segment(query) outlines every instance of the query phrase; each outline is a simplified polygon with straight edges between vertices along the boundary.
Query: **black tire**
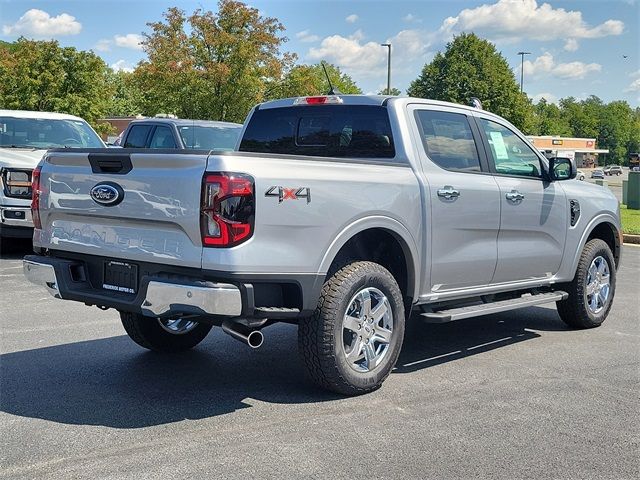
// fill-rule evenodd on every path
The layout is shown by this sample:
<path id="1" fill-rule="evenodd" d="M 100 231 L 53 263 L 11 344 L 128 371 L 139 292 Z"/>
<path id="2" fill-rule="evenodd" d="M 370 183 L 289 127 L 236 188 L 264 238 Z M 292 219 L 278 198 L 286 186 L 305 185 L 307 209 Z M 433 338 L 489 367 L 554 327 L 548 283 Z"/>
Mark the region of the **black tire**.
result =
<path id="1" fill-rule="evenodd" d="M 156 352 L 165 353 L 174 353 L 184 351 L 192 348 L 202 341 L 207 335 L 213 326 L 199 323 L 192 329 L 184 333 L 171 333 L 164 329 L 156 318 L 141 316 L 143 315 L 127 312 L 120 312 L 121 320 L 125 330 L 129 336 L 134 342 L 143 347 Z"/>
<path id="2" fill-rule="evenodd" d="M 367 393 L 379 388 L 393 369 L 401 349 L 404 335 L 405 313 L 402 294 L 395 279 L 389 271 L 380 265 L 372 262 L 358 261 L 349 264 L 339 270 L 325 282 L 317 307 L 313 315 L 300 321 L 298 332 L 299 348 L 309 375 L 314 382 L 323 388 L 344 395 L 357 395 Z M 380 363 L 367 372 L 356 371 L 347 360 L 344 345 L 343 319 L 355 295 L 367 288 L 376 289 L 386 297 L 393 317 L 393 328 L 386 352 L 381 358 Z M 359 341 L 354 337 L 355 342 Z"/>
<path id="3" fill-rule="evenodd" d="M 557 310 L 562 320 L 570 327 L 581 329 L 597 327 L 603 323 L 607 316 L 612 305 L 615 292 L 616 280 L 616 269 L 613 255 L 607 243 L 599 239 L 593 239 L 586 244 L 582 252 L 573 281 L 560 287 L 569 293 L 569 297 L 563 301 L 557 302 Z M 606 260 L 609 270 L 609 294 L 605 305 L 599 312 L 595 313 L 588 308 L 586 287 L 587 283 L 588 271 L 593 261 L 600 256 Z"/>

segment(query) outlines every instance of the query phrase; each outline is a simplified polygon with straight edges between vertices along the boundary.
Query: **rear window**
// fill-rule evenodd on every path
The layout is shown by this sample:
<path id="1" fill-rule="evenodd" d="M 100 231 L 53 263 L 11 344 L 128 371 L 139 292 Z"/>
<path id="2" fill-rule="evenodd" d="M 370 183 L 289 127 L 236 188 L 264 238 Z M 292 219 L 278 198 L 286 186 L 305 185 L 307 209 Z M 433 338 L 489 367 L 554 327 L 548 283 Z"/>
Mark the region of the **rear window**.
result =
<path id="1" fill-rule="evenodd" d="M 387 109 L 381 106 L 351 105 L 315 105 L 313 106 L 298 106 L 258 110 L 254 112 L 248 124 L 240 145 L 240 151 L 327 157 L 373 158 L 395 158 L 395 149 Z"/>
<path id="2" fill-rule="evenodd" d="M 130 130 L 126 137 L 126 140 L 124 146 L 126 148 L 146 148 L 146 140 L 149 133 L 152 127 L 151 125 L 133 125 Z"/>
<path id="3" fill-rule="evenodd" d="M 194 125 L 192 126 L 183 126 L 179 127 L 180 135 L 186 148 L 195 149 L 218 150 L 231 150 L 235 149 L 242 126 L 208 126 Z"/>

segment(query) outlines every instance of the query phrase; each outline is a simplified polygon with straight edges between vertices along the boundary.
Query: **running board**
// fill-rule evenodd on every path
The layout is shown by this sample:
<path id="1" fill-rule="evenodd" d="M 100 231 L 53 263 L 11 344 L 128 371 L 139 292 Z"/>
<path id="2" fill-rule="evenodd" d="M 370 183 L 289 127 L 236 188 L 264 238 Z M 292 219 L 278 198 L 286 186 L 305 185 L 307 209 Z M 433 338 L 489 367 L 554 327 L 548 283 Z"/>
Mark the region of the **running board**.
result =
<path id="1" fill-rule="evenodd" d="M 486 303 L 431 312 L 422 313 L 421 315 L 428 323 L 444 323 L 456 320 L 502 312 L 526 307 L 564 300 L 568 297 L 568 293 L 563 291 L 534 294 L 525 294 L 518 298 Z"/>

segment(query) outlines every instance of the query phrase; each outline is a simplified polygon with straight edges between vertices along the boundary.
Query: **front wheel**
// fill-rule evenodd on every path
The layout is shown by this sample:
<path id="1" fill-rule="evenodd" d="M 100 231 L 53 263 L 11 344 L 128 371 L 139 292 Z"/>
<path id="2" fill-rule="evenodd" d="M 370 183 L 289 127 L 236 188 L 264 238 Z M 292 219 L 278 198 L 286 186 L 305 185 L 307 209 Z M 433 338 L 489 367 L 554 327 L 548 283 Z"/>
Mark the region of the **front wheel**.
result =
<path id="1" fill-rule="evenodd" d="M 173 353 L 187 350 L 194 347 L 206 337 L 213 326 L 192 321 L 186 318 L 170 319 L 159 319 L 128 312 L 120 312 L 121 319 L 124 329 L 132 340 L 139 345 L 150 350 L 163 353 Z"/>
<path id="2" fill-rule="evenodd" d="M 313 315 L 300 321 L 298 333 L 300 350 L 311 379 L 323 388 L 345 395 L 356 395 L 372 391 L 380 387 L 395 365 L 403 343 L 405 316 L 403 298 L 397 282 L 389 271 L 380 265 L 372 262 L 360 261 L 346 265 L 325 282 L 317 307 Z"/>
<path id="3" fill-rule="evenodd" d="M 615 291 L 616 277 L 615 262 L 611 251 L 607 243 L 599 239 L 593 239 L 586 244 L 582 252 L 573 282 L 562 286 L 570 294 L 566 300 L 557 302 L 557 306 L 560 317 L 568 325 L 575 328 L 592 328 L 601 325 L 606 318 L 612 305 Z"/>

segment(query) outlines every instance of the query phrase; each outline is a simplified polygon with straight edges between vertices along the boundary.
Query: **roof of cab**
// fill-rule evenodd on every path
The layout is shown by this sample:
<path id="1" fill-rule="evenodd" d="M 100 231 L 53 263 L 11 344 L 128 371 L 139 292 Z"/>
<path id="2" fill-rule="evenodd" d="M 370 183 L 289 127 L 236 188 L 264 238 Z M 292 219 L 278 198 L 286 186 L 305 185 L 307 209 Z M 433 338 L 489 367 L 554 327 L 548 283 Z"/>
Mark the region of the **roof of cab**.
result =
<path id="1" fill-rule="evenodd" d="M 30 119 L 47 119 L 70 120 L 76 120 L 85 121 L 80 117 L 68 114 L 53 112 L 30 111 L 24 110 L 14 110 L 0 109 L 0 116 L 7 117 Z"/>
<path id="2" fill-rule="evenodd" d="M 198 126 L 221 127 L 235 127 L 239 128 L 243 126 L 237 123 L 218 121 L 203 120 L 157 117 L 150 117 L 148 118 L 136 119 L 131 121 L 130 124 L 150 123 L 161 124 L 173 124 L 177 126 Z"/>
<path id="3" fill-rule="evenodd" d="M 339 94 L 337 95 L 342 101 L 341 105 L 366 105 L 381 106 L 388 102 L 418 103 L 438 105 L 448 107 L 464 108 L 473 111 L 481 111 L 473 107 L 466 105 L 436 100 L 421 98 L 398 96 L 376 95 L 347 95 Z M 256 108 L 263 109 L 276 108 L 293 106 L 295 102 L 298 98 L 306 98 L 304 97 L 290 97 L 292 98 L 278 99 L 262 103 Z M 331 96 L 329 95 L 317 95 L 320 96 Z"/>

